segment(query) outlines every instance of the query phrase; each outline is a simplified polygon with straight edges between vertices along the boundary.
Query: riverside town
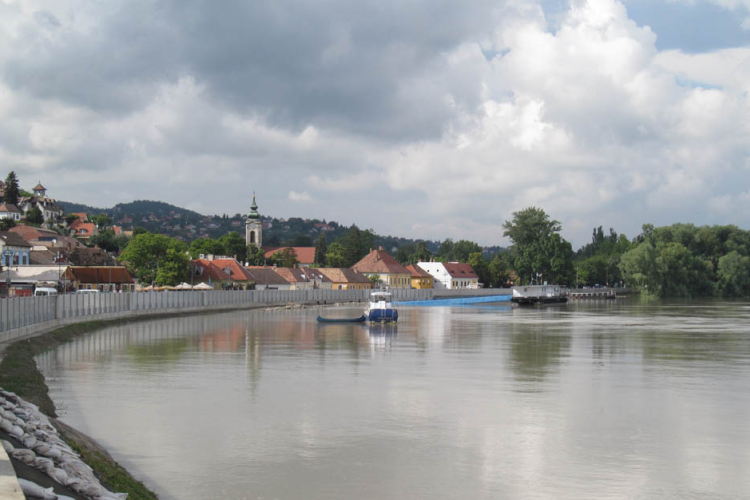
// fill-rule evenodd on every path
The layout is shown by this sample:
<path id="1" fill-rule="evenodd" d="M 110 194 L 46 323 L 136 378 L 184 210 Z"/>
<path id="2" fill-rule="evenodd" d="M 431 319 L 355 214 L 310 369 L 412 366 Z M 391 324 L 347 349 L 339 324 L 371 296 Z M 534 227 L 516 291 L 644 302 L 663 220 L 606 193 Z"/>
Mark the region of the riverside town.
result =
<path id="1" fill-rule="evenodd" d="M 165 415 L 129 428 L 106 409 L 117 406 L 115 389 L 87 389 L 90 403 L 75 401 L 75 388 L 88 385 L 76 373 L 111 379 L 94 368 L 112 354 L 125 357 L 113 363 L 113 384 L 141 377 L 126 375 L 132 363 L 180 374 L 186 385 L 194 374 L 215 378 L 212 365 L 190 360 L 196 355 L 241 354 L 230 370 L 244 368 L 249 391 L 280 412 L 287 391 L 280 385 L 270 394 L 258 393 L 257 385 L 291 383 L 290 362 L 307 359 L 319 348 L 332 358 L 331 372 L 349 381 L 345 360 L 352 352 L 383 361 L 413 346 L 456 354 L 450 344 L 463 342 L 456 329 L 469 328 L 490 343 L 501 341 L 495 369 L 477 359 L 473 376 L 497 386 L 502 396 L 495 403 L 470 401 L 451 383 L 433 397 L 461 400 L 480 415 L 496 415 L 512 433 L 535 435 L 512 410 L 495 407 L 506 399 L 522 406 L 524 391 L 547 391 L 547 384 L 559 384 L 569 356 L 592 350 L 595 363 L 619 363 L 643 349 L 669 373 L 666 352 L 676 352 L 682 367 L 690 367 L 692 356 L 724 356 L 706 339 L 682 340 L 691 331 L 683 319 L 672 320 L 668 309 L 647 313 L 641 308 L 666 307 L 671 299 L 746 299 L 750 294 L 750 232 L 733 226 L 645 225 L 632 239 L 611 229 L 593 228 L 591 241 L 576 251 L 561 236 L 562 225 L 536 206 L 519 210 L 502 226 L 511 246 L 483 247 L 467 239 L 434 241 L 387 236 L 330 221 L 300 218 L 281 219 L 262 214 L 254 193 L 247 214 L 205 216 L 161 202 L 138 201 L 102 210 L 56 199 L 40 180 L 31 190 L 22 189 L 14 171 L 0 185 L 0 337 L 0 434 L 5 452 L 5 474 L 11 481 L 0 498 L 78 498 L 82 499 L 215 498 L 209 465 L 186 457 L 184 450 L 169 458 L 183 464 L 187 474 L 175 474 L 147 459 L 133 461 L 140 425 L 173 442 L 183 438 Z M 277 429 L 270 416 L 254 415 L 246 446 L 301 446 L 308 438 L 275 434 L 307 417 L 292 412 Z M 375 409 L 350 386 L 346 389 L 350 402 L 335 409 L 318 408 L 313 426 L 336 421 L 349 440 L 360 431 L 341 422 L 349 412 L 366 423 Z M 279 476 L 267 469 L 264 455 L 236 456 L 255 465 L 256 474 L 241 487 L 270 495 L 286 488 L 292 469 L 314 464 L 287 465 Z M 704 329 L 740 346 L 741 355 L 750 359 L 746 328 L 736 324 L 739 302 L 715 307 L 735 310 Z M 390 459 L 412 452 L 411 462 L 428 463 L 435 434 L 407 452 L 412 433 L 398 431 Z M 367 362 L 368 386 L 375 398 L 386 398 L 377 380 L 407 380 L 415 375 L 388 374 Z M 241 417 L 260 410 L 250 399 L 220 422 L 236 437 L 246 425 Z M 627 318 L 647 314 L 653 329 L 675 331 L 654 344 L 649 331 L 630 325 Z M 315 457 L 338 440 L 328 426 L 320 443 L 303 445 Z M 658 430 L 670 421 L 649 415 L 650 409 L 636 405 L 632 418 L 648 420 Z M 285 346 L 277 373 L 264 373 L 274 345 Z M 188 404 L 169 382 L 159 403 Z M 422 391 L 412 388 L 388 418 L 402 414 Z M 399 482 L 406 490 L 430 483 L 431 474 L 415 471 L 414 482 Z M 607 313 L 613 326 L 588 328 L 586 317 Z M 515 456 L 526 453 L 520 443 L 497 435 Z M 553 412 L 554 426 L 578 413 L 557 414 L 544 399 L 541 409 Z M 315 369 L 308 373 L 304 391 L 319 391 Z M 367 449 L 351 449 L 346 462 L 366 460 Z M 288 389 L 300 404 L 312 404 L 311 396 Z M 127 405 L 144 409 L 150 405 L 139 395 Z M 339 458 L 325 457 L 319 467 L 338 467 Z M 584 408 L 599 407 L 598 395 L 584 401 Z M 587 410 L 588 427 L 603 425 Z M 678 315 L 687 315 L 691 303 L 680 302 Z M 186 406 L 175 418 L 191 423 Z M 638 340 L 628 348 L 620 342 L 631 334 Z M 393 369 L 402 371 L 410 364 L 394 360 Z M 427 361 L 431 371 L 453 370 Z M 81 430 L 108 443 L 107 450 Z M 481 370 L 499 371 L 497 382 Z M 480 467 L 477 457 L 467 458 L 471 468 Z M 463 487 L 477 487 L 471 473 Z M 83 427 L 84 413 L 97 423 Z M 454 433 L 453 423 L 436 432 Z M 354 499 L 358 490 L 350 485 L 347 496 Z M 292 452 L 285 460 L 306 461 Z M 232 405 L 221 396 L 220 408 Z M 200 486 L 188 477 L 201 476 Z"/>

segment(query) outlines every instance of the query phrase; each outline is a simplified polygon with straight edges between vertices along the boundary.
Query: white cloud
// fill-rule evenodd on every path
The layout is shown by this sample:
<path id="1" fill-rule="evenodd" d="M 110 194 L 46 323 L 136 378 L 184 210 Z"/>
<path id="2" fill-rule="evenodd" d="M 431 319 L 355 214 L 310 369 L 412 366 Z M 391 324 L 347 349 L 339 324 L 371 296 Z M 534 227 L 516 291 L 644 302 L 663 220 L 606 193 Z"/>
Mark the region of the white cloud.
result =
<path id="1" fill-rule="evenodd" d="M 104 41 L 119 42 L 128 32 L 113 7 L 92 7 L 86 2 L 24 2 L 0 5 L 0 67 L 8 69 L 0 81 L 0 163 L 19 172 L 23 184 L 41 179 L 55 197 L 102 206 L 138 198 L 159 198 L 208 213 L 245 212 L 253 189 L 265 214 L 299 217 L 293 202 L 306 202 L 306 215 L 373 226 L 377 231 L 411 237 L 474 239 L 487 244 L 502 242 L 501 222 L 514 211 L 535 204 L 563 222 L 564 236 L 579 244 L 586 242 L 592 226 L 605 225 L 634 237 L 643 222 L 662 224 L 680 221 L 750 225 L 750 212 L 732 209 L 744 205 L 734 186 L 750 181 L 750 48 L 740 47 L 698 54 L 656 50 L 656 33 L 631 21 L 622 2 L 614 0 L 577 0 L 551 24 L 537 2 L 515 1 L 466 3 L 458 21 L 426 31 L 396 28 L 400 38 L 385 43 L 378 37 L 382 27 L 366 15 L 331 25 L 300 40 L 305 57 L 279 57 L 262 71 L 229 56 L 236 47 L 227 41 L 199 56 L 180 49 L 179 20 L 169 38 L 154 27 L 165 21 L 156 16 L 142 33 L 158 41 L 154 66 L 147 68 L 141 51 L 116 65 Z M 85 57 L 108 64 L 87 64 L 91 79 L 77 74 Z M 60 75 L 55 85 L 41 84 L 50 78 L 27 79 L 39 73 Z M 716 1 L 728 9 L 745 8 L 748 1 Z M 388 217 L 372 217 L 372 206 L 388 206 Z M 688 207 L 706 207 L 703 219 L 693 219 Z M 372 73 L 361 76 L 363 60 L 369 60 Z M 162 65 L 180 55 L 179 64 L 164 70 Z M 363 33 L 375 38 L 363 45 Z M 224 69 L 208 73 L 214 63 Z M 305 187 L 290 191 L 296 181 Z M 288 32 L 272 33 L 285 39 Z"/>
<path id="2" fill-rule="evenodd" d="M 311 197 L 308 193 L 304 191 L 300 193 L 296 192 L 297 191 L 291 190 L 288 195 L 289 200 L 296 202 L 311 202 L 313 201 Z"/>

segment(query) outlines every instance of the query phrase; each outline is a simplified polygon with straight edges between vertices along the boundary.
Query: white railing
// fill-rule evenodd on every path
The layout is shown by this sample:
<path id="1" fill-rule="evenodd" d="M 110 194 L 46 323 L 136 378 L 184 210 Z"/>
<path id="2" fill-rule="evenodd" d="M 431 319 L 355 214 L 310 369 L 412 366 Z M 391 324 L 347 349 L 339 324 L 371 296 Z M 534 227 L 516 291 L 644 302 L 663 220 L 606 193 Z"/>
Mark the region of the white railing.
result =
<path id="1" fill-rule="evenodd" d="M 22 297 L 0 299 L 0 342 L 6 341 L 58 326 L 88 320 L 113 319 L 181 312 L 193 312 L 292 303 L 319 304 L 354 301 L 364 301 L 369 298 L 370 290 L 259 290 L 237 291 L 175 291 L 132 293 L 106 293 L 70 294 L 54 296 Z M 418 300 L 432 300 L 434 290 L 390 289 L 395 301 Z"/>

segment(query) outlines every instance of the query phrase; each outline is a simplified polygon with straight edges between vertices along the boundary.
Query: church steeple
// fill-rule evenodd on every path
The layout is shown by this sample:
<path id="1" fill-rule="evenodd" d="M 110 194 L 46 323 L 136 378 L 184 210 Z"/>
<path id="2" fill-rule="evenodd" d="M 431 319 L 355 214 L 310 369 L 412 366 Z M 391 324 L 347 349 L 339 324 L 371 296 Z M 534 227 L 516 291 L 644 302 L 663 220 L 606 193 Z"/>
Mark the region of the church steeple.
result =
<path id="1" fill-rule="evenodd" d="M 255 193 L 253 193 L 253 198 L 251 206 L 251 210 L 248 214 L 248 219 L 260 219 L 260 215 L 257 210 L 258 208 L 257 203 L 256 205 Z"/>
<path id="2" fill-rule="evenodd" d="M 255 197 L 255 193 L 253 193 L 253 198 L 251 206 L 251 211 L 248 213 L 246 223 L 246 245 L 253 244 L 260 248 L 262 244 L 262 223 Z"/>

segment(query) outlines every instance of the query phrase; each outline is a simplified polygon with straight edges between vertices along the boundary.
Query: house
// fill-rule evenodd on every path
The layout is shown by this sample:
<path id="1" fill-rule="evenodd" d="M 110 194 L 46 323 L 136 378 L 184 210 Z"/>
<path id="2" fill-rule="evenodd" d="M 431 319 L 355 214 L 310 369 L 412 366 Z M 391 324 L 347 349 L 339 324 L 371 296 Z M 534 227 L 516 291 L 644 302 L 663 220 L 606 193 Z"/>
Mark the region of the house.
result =
<path id="1" fill-rule="evenodd" d="M 68 226 L 74 236 L 82 240 L 88 240 L 92 236 L 97 234 L 98 232 L 97 228 L 95 224 L 91 223 L 84 222 L 79 219 L 74 221 Z"/>
<path id="2" fill-rule="evenodd" d="M 309 276 L 300 268 L 281 268 L 273 267 L 272 270 L 290 284 L 290 290 L 307 290 L 316 288 L 314 280 L 310 280 Z"/>
<path id="3" fill-rule="evenodd" d="M 253 289 L 255 286 L 255 281 L 253 277 L 236 259 L 230 258 L 214 258 L 211 256 L 207 258 L 195 259 L 190 262 L 191 272 L 191 281 L 193 284 L 202 282 L 210 285 L 217 290 L 242 290 Z"/>
<path id="4" fill-rule="evenodd" d="M 234 258 L 214 258 L 212 263 L 231 279 L 232 283 L 231 289 L 238 290 L 254 289 L 255 281 L 251 274 L 247 272 L 245 268 Z"/>
<path id="5" fill-rule="evenodd" d="M 75 291 L 80 290 L 98 290 L 104 292 L 131 292 L 135 291 L 135 281 L 124 266 L 68 266 L 62 275 L 63 279 L 69 284 L 67 288 Z"/>
<path id="6" fill-rule="evenodd" d="M 190 281 L 193 285 L 200 283 L 204 283 L 212 287 L 216 290 L 222 290 L 226 288 L 231 288 L 232 283 L 231 276 L 224 273 L 210 261 L 206 259 L 196 259 L 190 261 L 189 267 L 191 276 Z"/>
<path id="7" fill-rule="evenodd" d="M 20 221 L 21 217 L 21 211 L 15 205 L 11 204 L 2 203 L 0 206 L 0 219 L 11 219 L 15 221 Z"/>
<path id="8" fill-rule="evenodd" d="M 292 290 L 292 284 L 287 281 L 271 268 L 263 266 L 245 266 L 247 273 L 248 271 L 255 281 L 256 290 Z"/>
<path id="9" fill-rule="evenodd" d="M 315 247 L 263 247 L 266 259 L 270 259 L 275 253 L 282 251 L 286 248 L 292 248 L 295 252 L 299 267 L 300 266 L 308 267 L 314 263 L 315 259 Z"/>
<path id="10" fill-rule="evenodd" d="M 363 258 L 352 267 L 352 269 L 361 273 L 370 278 L 378 278 L 380 282 L 391 288 L 405 288 L 407 289 L 411 287 L 411 273 L 381 247 L 376 250 L 371 250 L 369 254 Z"/>
<path id="11" fill-rule="evenodd" d="M 443 262 L 420 262 L 416 265 L 434 277 L 434 287 L 437 289 L 469 289 L 481 287 L 477 275 L 469 264 L 453 262 L 441 263 Z"/>
<path id="12" fill-rule="evenodd" d="M 434 287 L 433 282 L 433 278 L 431 274 L 415 265 L 410 265 L 406 267 L 411 273 L 411 287 L 414 289 L 431 289 Z"/>
<path id="13" fill-rule="evenodd" d="M 45 223 L 60 220 L 63 216 L 63 209 L 57 204 L 55 199 L 46 196 L 46 190 L 39 182 L 33 189 L 33 195 L 30 197 L 23 197 L 19 199 L 18 207 L 26 216 L 31 209 L 38 208 L 41 212 Z"/>
<path id="14" fill-rule="evenodd" d="M 78 221 L 79 220 L 83 222 L 89 222 L 88 220 L 87 213 L 77 213 L 75 212 L 70 214 L 78 217 Z"/>
<path id="15" fill-rule="evenodd" d="M 371 289 L 373 286 L 373 282 L 363 274 L 348 268 L 316 268 L 311 270 L 313 270 L 325 275 L 330 281 L 334 290 L 354 290 Z"/>
<path id="16" fill-rule="evenodd" d="M 30 254 L 33 246 L 27 242 L 19 235 L 8 230 L 7 232 L 0 232 L 0 263 L 3 267 L 12 266 L 26 266 L 30 265 Z"/>

